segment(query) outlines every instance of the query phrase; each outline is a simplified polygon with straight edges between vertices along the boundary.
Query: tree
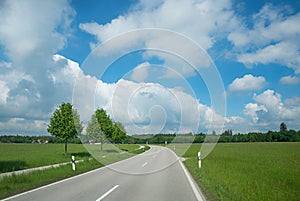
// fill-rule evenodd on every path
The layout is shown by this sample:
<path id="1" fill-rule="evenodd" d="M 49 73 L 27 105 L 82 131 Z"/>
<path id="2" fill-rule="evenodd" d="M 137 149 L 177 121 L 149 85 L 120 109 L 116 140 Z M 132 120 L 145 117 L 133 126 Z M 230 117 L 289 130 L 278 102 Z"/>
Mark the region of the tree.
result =
<path id="1" fill-rule="evenodd" d="M 104 136 L 110 140 L 111 140 L 112 136 L 113 128 L 113 124 L 110 118 L 107 114 L 105 110 L 101 108 L 102 109 L 97 109 L 95 113 L 97 119 Z"/>
<path id="2" fill-rule="evenodd" d="M 287 127 L 285 123 L 283 121 L 280 125 L 280 133 L 286 133 L 287 131 Z"/>
<path id="3" fill-rule="evenodd" d="M 68 140 L 75 138 L 79 134 L 82 132 L 83 128 L 82 124 L 80 121 L 80 117 L 77 111 L 78 110 L 73 109 L 71 103 L 62 103 L 54 112 L 52 117 L 50 119 L 50 123 L 48 126 L 47 131 L 53 135 L 59 138 L 65 142 L 65 156 L 67 153 L 67 146 Z"/>
<path id="4" fill-rule="evenodd" d="M 96 114 L 93 114 L 91 117 L 91 119 L 88 124 L 86 130 L 87 135 L 89 140 L 92 140 L 96 142 L 100 141 L 101 144 L 100 149 L 102 152 L 104 139 L 103 133 L 101 129 L 100 125 L 96 116 Z"/>
<path id="5" fill-rule="evenodd" d="M 126 131 L 124 127 L 121 122 L 117 122 L 113 124 L 112 140 L 113 141 L 116 143 L 123 143 L 126 137 Z"/>

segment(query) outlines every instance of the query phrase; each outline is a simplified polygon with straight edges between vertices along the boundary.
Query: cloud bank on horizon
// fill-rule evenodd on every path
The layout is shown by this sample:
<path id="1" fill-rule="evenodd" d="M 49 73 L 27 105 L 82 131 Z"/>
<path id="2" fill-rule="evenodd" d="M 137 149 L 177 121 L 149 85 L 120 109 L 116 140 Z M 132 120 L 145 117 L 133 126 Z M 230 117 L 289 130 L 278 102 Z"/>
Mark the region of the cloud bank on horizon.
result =
<path id="1" fill-rule="evenodd" d="M 50 117 L 57 106 L 62 102 L 72 102 L 74 97 L 74 86 L 82 102 L 89 93 L 93 99 L 92 108 L 79 108 L 82 121 L 87 122 L 94 109 L 105 108 L 112 118 L 123 123 L 128 133 L 195 133 L 213 130 L 220 132 L 224 129 L 232 129 L 235 133 L 240 132 L 278 130 L 280 122 L 285 122 L 292 129 L 300 130 L 300 95 L 299 91 L 300 77 L 300 13 L 299 4 L 288 1 L 284 4 L 277 5 L 271 2 L 265 2 L 256 10 L 249 11 L 247 1 L 237 3 L 230 0 L 220 0 L 216 1 L 204 0 L 199 1 L 193 0 L 184 1 L 164 0 L 147 1 L 141 0 L 133 4 L 129 4 L 126 13 L 122 12 L 117 16 L 111 16 L 108 21 L 100 23 L 86 13 L 88 20 L 82 21 L 80 7 L 75 2 L 63 1 L 29 1 L 2 1 L 0 5 L 0 134 L 46 134 L 46 128 Z M 148 35 L 144 37 L 133 35 L 122 42 L 111 43 L 110 47 L 100 54 L 112 55 L 142 45 L 146 49 L 125 56 L 120 61 L 114 64 L 103 80 L 96 71 L 84 68 L 84 61 L 76 58 L 76 51 L 82 50 L 82 54 L 87 55 L 98 46 L 112 39 L 136 30 L 152 28 L 169 30 L 182 35 L 199 45 L 206 54 L 195 54 L 195 50 L 184 41 L 172 35 Z M 213 60 L 223 80 L 224 90 L 220 97 L 227 96 L 227 115 L 219 112 L 213 104 L 210 92 L 197 70 L 203 71 L 211 65 Z M 184 59 L 169 53 L 173 50 L 180 51 Z M 153 51 L 150 47 L 160 47 L 166 51 Z M 82 86 L 75 85 L 78 79 L 84 80 Z M 100 4 L 89 6 L 97 8 L 105 6 Z M 197 64 L 191 68 L 189 61 Z M 100 12 L 97 19 L 102 17 Z"/>

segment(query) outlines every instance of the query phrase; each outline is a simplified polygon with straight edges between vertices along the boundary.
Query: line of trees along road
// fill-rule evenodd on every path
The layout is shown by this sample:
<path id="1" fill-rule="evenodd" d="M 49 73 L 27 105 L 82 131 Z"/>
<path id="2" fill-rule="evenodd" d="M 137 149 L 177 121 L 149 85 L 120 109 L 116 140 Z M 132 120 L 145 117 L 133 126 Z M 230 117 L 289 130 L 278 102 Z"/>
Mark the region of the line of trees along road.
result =
<path id="1" fill-rule="evenodd" d="M 112 121 L 104 109 L 99 109 L 92 115 L 91 119 L 88 124 L 86 130 L 86 135 L 81 135 L 82 141 L 85 143 L 90 142 L 97 143 L 101 143 L 101 151 L 102 149 L 102 145 L 107 141 L 113 142 L 116 143 L 123 143 L 126 138 L 126 131 L 122 123 L 118 122 L 112 122 Z"/>
<path id="2" fill-rule="evenodd" d="M 123 125 L 119 122 L 112 122 L 112 121 L 104 109 L 97 109 L 91 118 L 87 126 L 85 135 L 82 134 L 83 128 L 82 122 L 80 121 L 80 117 L 76 109 L 73 108 L 71 103 L 62 103 L 54 112 L 52 117 L 50 118 L 50 122 L 48 126 L 47 131 L 56 137 L 64 141 L 65 145 L 65 155 L 67 152 L 67 142 L 79 136 L 83 142 L 86 142 L 101 143 L 101 150 L 104 142 L 108 141 L 118 143 L 122 143 L 126 137 L 126 132 Z"/>

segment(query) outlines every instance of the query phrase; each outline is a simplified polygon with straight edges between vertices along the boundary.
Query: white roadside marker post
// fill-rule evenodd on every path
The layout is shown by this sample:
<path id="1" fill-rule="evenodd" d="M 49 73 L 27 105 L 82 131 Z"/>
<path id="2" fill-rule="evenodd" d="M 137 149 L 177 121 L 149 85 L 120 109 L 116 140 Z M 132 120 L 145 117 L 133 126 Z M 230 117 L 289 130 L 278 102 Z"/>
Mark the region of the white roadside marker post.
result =
<path id="1" fill-rule="evenodd" d="M 75 156 L 72 156 L 72 170 L 75 171 Z"/>
<path id="2" fill-rule="evenodd" d="M 198 167 L 201 168 L 201 154 L 202 153 L 198 152 Z"/>

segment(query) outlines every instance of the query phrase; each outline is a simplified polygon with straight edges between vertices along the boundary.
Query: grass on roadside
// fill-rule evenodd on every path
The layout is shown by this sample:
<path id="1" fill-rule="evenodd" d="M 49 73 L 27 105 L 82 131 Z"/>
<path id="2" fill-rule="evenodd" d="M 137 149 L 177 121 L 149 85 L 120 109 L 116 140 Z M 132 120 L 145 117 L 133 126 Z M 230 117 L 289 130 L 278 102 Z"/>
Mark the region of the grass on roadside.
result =
<path id="1" fill-rule="evenodd" d="M 232 201 L 239 200 L 290 200 L 299 200 L 300 194 L 300 143 L 225 143 L 223 144 L 218 144 L 212 152 L 206 158 L 202 160 L 202 168 L 198 169 L 197 156 L 197 152 L 201 149 L 201 144 L 193 144 L 183 157 L 190 158 L 184 162 L 196 181 L 205 193 L 209 200 L 228 200 Z"/>
<path id="2" fill-rule="evenodd" d="M 91 156 L 86 150 L 81 144 L 68 144 L 68 153 L 65 157 L 63 150 L 65 145 L 61 144 L 0 144 L 0 173 L 13 171 L 54 164 L 58 163 L 67 162 L 71 162 L 71 155 L 75 155 L 76 160 L 79 160 Z"/>

